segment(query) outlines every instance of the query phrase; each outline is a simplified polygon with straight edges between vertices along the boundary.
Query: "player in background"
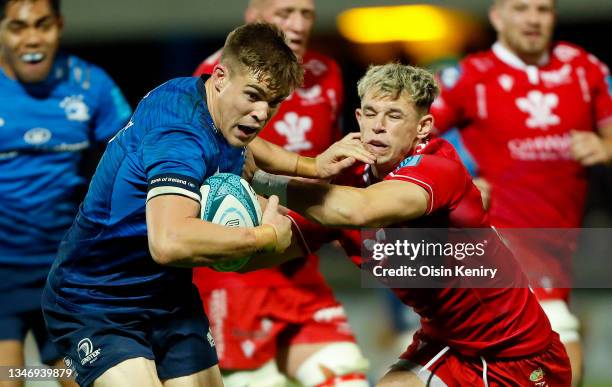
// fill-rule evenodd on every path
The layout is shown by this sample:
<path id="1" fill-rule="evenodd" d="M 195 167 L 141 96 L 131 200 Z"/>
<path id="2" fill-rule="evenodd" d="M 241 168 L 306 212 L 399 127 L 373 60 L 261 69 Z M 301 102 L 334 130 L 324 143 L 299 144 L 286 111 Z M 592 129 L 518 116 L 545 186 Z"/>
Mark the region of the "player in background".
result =
<path id="1" fill-rule="evenodd" d="M 239 27 L 228 36 L 221 61 L 208 78 L 175 78 L 154 89 L 143 98 L 127 125 L 110 142 L 99 164 L 85 199 L 71 228 L 64 238 L 44 289 L 42 305 L 48 331 L 54 342 L 75 368 L 79 385 L 143 386 L 222 385 L 214 345 L 200 299 L 192 282 L 192 267 L 266 251 L 283 251 L 290 242 L 291 234 L 290 220 L 279 214 L 273 198 L 265 209 L 261 226 L 250 228 L 229 228 L 200 220 L 200 187 L 206 178 L 218 172 L 241 173 L 245 146 L 256 136 L 290 92 L 302 82 L 301 67 L 285 42 L 282 33 L 272 26 L 261 23 Z"/>
<path id="2" fill-rule="evenodd" d="M 59 0 L 2 0 L 0 6 L 0 161 L 0 290 L 0 366 L 24 366 L 23 341 L 26 333 L 32 329 L 43 363 L 58 366 L 62 364 L 61 357 L 48 339 L 40 306 L 41 292 L 61 239 L 73 220 L 89 177 L 82 168 L 87 158 L 103 150 L 106 143 L 129 119 L 131 110 L 118 87 L 102 69 L 75 56 L 58 51 L 63 24 Z M 20 385 L 21 382 L 0 381 L 0 385 Z"/>
<path id="3" fill-rule="evenodd" d="M 342 306 L 336 299 L 319 270 L 319 258 L 314 253 L 281 266 L 245 274 L 215 272 L 207 268 L 199 268 L 194 271 L 194 281 L 200 291 L 211 325 L 211 330 L 216 341 L 221 368 L 225 373 L 224 383 L 228 386 L 283 386 L 286 382 L 286 375 L 307 387 L 325 384 L 331 386 L 367 386 L 365 374 L 367 363 L 357 346 Z M 260 134 L 261 138 L 303 156 L 317 156 L 342 136 L 339 125 L 343 95 L 342 78 L 338 65 L 330 58 L 306 48 L 315 18 L 314 0 L 251 0 L 245 12 L 246 22 L 262 20 L 275 24 L 284 31 L 289 46 L 300 60 L 304 69 L 304 83 L 298 88 L 280 105 L 278 113 L 266 126 Z M 277 162 L 284 159 L 270 143 L 257 139 L 250 146 L 259 165 L 273 171 Z M 194 75 L 209 74 L 218 62 L 221 50 L 201 63 Z"/>
<path id="4" fill-rule="evenodd" d="M 609 163 L 612 158 L 612 99 L 606 79 L 609 69 L 594 56 L 576 45 L 551 41 L 555 20 L 555 0 L 495 0 L 490 11 L 490 20 L 497 32 L 497 41 L 490 50 L 466 57 L 458 67 L 441 71 L 442 92 L 432 109 L 438 131 L 444 131 L 458 125 L 464 145 L 475 161 L 483 188 L 490 187 L 489 211 L 492 224 L 498 228 L 580 228 L 586 193 L 586 167 L 602 163 Z M 533 276 L 528 274 L 532 285 L 555 330 L 559 333 L 571 360 L 575 384 L 580 382 L 582 370 L 582 355 L 578 320 L 568 309 L 570 289 L 550 288 L 551 275 L 537 274 Z M 556 268 L 570 276 L 568 265 L 558 263 L 571 260 L 577 242 L 575 238 L 548 241 L 544 247 L 539 235 L 521 240 L 502 230 L 526 272 L 537 267 Z"/>
<path id="5" fill-rule="evenodd" d="M 443 139 L 429 139 L 434 121 L 428 110 L 437 92 L 433 76 L 424 70 L 398 64 L 371 67 L 357 85 L 362 106 L 355 111 L 361 132 L 361 140 L 377 158 L 374 165 L 357 165 L 335 178 L 333 184 L 314 184 L 256 171 L 252 185 L 260 193 L 286 195 L 288 207 L 323 225 L 348 229 L 339 230 L 341 242 L 354 262 L 362 264 L 362 237 L 359 228 L 401 227 L 412 228 L 473 228 L 490 229 L 488 217 L 482 207 L 480 194 L 452 146 Z M 571 380 L 569 361 L 557 333 L 552 331 L 548 320 L 528 286 L 528 281 L 497 234 L 492 232 L 487 235 L 487 262 L 495 264 L 506 276 L 504 282 L 512 287 L 481 287 L 393 288 L 399 298 L 421 315 L 421 330 L 416 334 L 414 342 L 380 382 L 378 386 L 473 385 L 496 386 L 570 386 Z M 289 213 L 297 224 L 304 249 L 308 250 L 323 242 L 328 234 L 321 227 L 306 221 L 295 213 Z M 294 254 L 295 245 L 291 245 L 287 255 Z"/>

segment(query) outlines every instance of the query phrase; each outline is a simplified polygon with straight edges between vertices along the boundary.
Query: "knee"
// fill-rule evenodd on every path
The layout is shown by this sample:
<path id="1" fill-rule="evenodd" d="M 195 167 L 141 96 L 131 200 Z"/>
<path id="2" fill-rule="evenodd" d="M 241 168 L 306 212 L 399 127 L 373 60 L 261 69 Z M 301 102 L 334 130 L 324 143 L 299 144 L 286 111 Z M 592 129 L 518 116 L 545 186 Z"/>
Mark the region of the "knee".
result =
<path id="1" fill-rule="evenodd" d="M 305 387 L 327 386 L 340 387 L 368 387 L 369 385 L 365 374 L 369 367 L 369 362 L 363 356 L 359 348 L 355 343 L 347 342 L 329 344 L 306 359 L 298 368 L 296 374 L 296 379 Z"/>
<path id="2" fill-rule="evenodd" d="M 275 362 L 273 360 L 254 370 L 241 371 L 224 374 L 223 378 L 224 386 L 227 387 L 286 387 L 288 380 L 278 369 Z"/>

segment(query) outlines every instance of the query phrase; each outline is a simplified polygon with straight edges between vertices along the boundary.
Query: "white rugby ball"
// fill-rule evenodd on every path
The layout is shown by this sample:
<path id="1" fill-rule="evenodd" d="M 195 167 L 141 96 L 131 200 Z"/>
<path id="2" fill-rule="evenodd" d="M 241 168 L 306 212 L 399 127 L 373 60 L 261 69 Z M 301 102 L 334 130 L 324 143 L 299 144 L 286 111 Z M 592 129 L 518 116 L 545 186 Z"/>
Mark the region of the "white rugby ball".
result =
<path id="1" fill-rule="evenodd" d="M 260 225 L 262 214 L 256 193 L 248 183 L 239 176 L 228 173 L 218 173 L 208 178 L 200 188 L 201 196 L 201 219 L 217 224 L 229 227 L 254 227 Z M 248 262 L 250 257 L 243 258 L 221 262 L 211 265 L 214 270 L 226 272 L 238 270 Z"/>

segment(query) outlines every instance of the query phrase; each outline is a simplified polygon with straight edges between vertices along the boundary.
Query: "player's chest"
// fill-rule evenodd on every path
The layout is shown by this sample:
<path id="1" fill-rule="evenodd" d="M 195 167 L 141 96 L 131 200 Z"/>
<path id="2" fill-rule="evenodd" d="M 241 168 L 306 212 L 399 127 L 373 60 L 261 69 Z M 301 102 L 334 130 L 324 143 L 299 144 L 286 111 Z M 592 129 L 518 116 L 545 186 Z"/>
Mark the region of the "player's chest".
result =
<path id="1" fill-rule="evenodd" d="M 29 149 L 44 149 L 60 151 L 67 148 L 87 147 L 89 138 L 89 124 L 93 113 L 90 103 L 83 94 L 65 94 L 42 99 L 37 99 L 26 96 L 4 95 L 0 96 L 0 149 L 5 151 Z"/>
<path id="2" fill-rule="evenodd" d="M 590 130 L 593 125 L 591 106 L 593 95 L 585 75 L 579 70 L 567 64 L 553 70 L 532 73 L 513 71 L 502 71 L 475 85 L 473 90 L 474 100 L 470 114 L 482 125 L 481 129 L 487 129 L 488 135 L 502 139 L 518 137 L 530 137 L 542 135 L 558 135 L 567 134 L 570 129 Z"/>

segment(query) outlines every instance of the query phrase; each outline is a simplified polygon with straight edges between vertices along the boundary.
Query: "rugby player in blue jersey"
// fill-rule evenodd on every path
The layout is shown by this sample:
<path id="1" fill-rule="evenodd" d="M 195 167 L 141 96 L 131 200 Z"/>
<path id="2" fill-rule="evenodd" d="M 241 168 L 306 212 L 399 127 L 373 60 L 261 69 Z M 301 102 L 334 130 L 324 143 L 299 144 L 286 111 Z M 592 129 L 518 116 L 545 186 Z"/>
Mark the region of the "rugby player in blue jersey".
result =
<path id="1" fill-rule="evenodd" d="M 97 169 L 85 199 L 71 228 L 65 236 L 47 281 L 42 302 L 46 322 L 51 337 L 78 373 L 77 380 L 80 385 L 118 386 L 189 385 L 222 386 L 214 344 L 198 293 L 191 281 L 192 267 L 264 252 L 282 252 L 291 242 L 291 222 L 279 213 L 274 197 L 264 210 L 262 225 L 254 228 L 228 228 L 200 220 L 200 187 L 206 178 L 218 172 L 241 173 L 244 162 L 245 145 L 252 141 L 276 111 L 279 105 L 302 81 L 301 67 L 279 31 L 268 24 L 252 24 L 237 28 L 227 37 L 221 61 L 206 78 L 179 78 L 168 81 L 147 94 L 139 104 L 128 124 L 110 141 Z"/>
<path id="2" fill-rule="evenodd" d="M 89 152 L 103 147 L 113 135 L 125 125 L 132 111 L 117 86 L 103 70 L 77 57 L 57 52 L 63 24 L 59 0 L 1 0 L 0 5 L 0 201 L 0 323 L 0 365 L 23 366 L 23 341 L 27 331 L 32 330 L 38 345 L 42 361 L 48 364 L 62 363 L 60 355 L 48 340 L 40 307 L 41 292 L 62 236 L 70 226 L 78 209 L 79 193 L 84 191 L 88 178 L 81 171 L 84 159 Z M 12 383 L 7 381 L 5 385 L 21 385 L 19 381 Z"/>

